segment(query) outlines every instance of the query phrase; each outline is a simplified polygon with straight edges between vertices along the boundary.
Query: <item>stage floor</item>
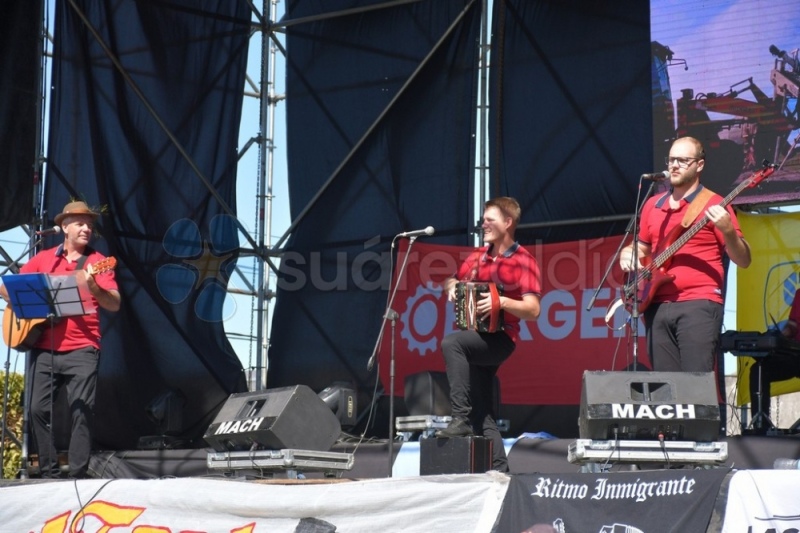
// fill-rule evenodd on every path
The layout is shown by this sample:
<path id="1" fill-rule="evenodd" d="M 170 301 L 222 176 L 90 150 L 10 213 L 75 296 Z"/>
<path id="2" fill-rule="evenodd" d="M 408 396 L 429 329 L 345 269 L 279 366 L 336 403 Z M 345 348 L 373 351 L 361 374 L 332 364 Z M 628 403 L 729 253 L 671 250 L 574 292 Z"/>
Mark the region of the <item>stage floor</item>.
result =
<path id="1" fill-rule="evenodd" d="M 70 481 L 27 479 L 0 482 L 0 531 L 66 531 L 79 522 L 83 531 L 98 531 L 107 526 L 140 526 L 161 531 L 256 531 L 334 533 L 338 531 L 466 531 L 496 533 L 528 531 L 534 525 L 551 527 L 545 531 L 611 531 L 610 527 L 649 532 L 696 531 L 710 533 L 745 529 L 787 531 L 787 527 L 800 526 L 795 497 L 800 486 L 800 470 L 772 470 L 776 458 L 800 458 L 800 437 L 746 436 L 727 438 L 728 460 L 715 469 L 695 466 L 649 468 L 608 461 L 608 469 L 586 472 L 567 460 L 567 452 L 574 439 L 523 438 L 507 441 L 511 476 L 496 472 L 419 476 L 419 442 L 394 442 L 390 459 L 387 443 L 376 442 L 337 444 L 332 451 L 353 455 L 353 468 L 332 478 L 321 471 L 302 472 L 297 480 L 280 473 L 238 470 L 229 472 L 208 468 L 209 449 L 176 449 L 98 452 L 91 457 L 90 474 L 97 479 Z"/>
<path id="2" fill-rule="evenodd" d="M 150 450 L 97 452 L 91 457 L 90 472 L 95 477 L 109 479 L 148 479 L 166 477 L 194 477 L 220 474 L 209 469 L 207 463 L 209 449 L 193 449 L 189 450 Z M 576 439 L 506 438 L 510 474 L 555 473 L 570 473 L 580 471 L 580 466 L 567 461 L 568 446 Z M 776 458 L 800 459 L 800 435 L 789 436 L 737 436 L 720 439 L 728 444 L 728 458 L 723 466 L 737 470 L 772 469 Z M 364 442 L 356 443 L 336 444 L 331 451 L 354 454 L 353 469 L 340 473 L 341 477 L 352 479 L 365 479 L 390 477 L 389 470 L 390 461 L 387 442 Z M 391 477 L 419 476 L 419 442 L 394 442 Z M 323 474 L 308 472 L 307 478 L 324 477 Z M 620 469 L 630 469 L 628 465 L 620 465 Z"/>

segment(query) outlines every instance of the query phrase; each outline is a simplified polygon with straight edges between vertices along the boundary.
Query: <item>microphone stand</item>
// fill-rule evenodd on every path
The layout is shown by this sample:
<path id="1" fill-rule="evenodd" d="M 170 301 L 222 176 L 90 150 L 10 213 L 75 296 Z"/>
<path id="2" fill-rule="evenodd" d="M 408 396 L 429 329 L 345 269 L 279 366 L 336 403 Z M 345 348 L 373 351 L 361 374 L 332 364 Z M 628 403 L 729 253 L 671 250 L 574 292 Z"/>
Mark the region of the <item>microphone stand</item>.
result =
<path id="1" fill-rule="evenodd" d="M 28 445 L 29 403 L 28 395 L 29 388 L 26 383 L 29 369 L 29 350 L 25 354 L 25 368 L 26 374 L 23 378 L 22 405 L 23 420 L 21 438 L 17 439 L 7 428 L 8 404 L 10 396 L 10 361 L 12 348 L 8 345 L 7 349 L 6 360 L 4 364 L 5 374 L 4 390 L 0 415 L 3 419 L 0 428 L 0 479 L 2 475 L 2 468 L 5 456 L 5 438 L 7 434 L 12 441 L 20 447 L 21 456 L 20 479 L 28 479 L 27 463 L 28 457 L 27 443 Z M 10 269 L 15 275 L 19 273 L 19 262 L 24 256 L 28 255 L 42 243 L 43 237 L 41 236 L 34 240 L 30 234 L 31 243 L 16 260 L 9 261 L 8 265 L 0 274 L 5 275 Z M 8 339 L 12 337 L 13 321 L 9 324 Z"/>
<path id="2" fill-rule="evenodd" d="M 400 315 L 390 307 L 387 311 L 386 316 L 391 322 L 390 353 L 390 363 L 389 380 L 390 384 L 389 403 L 389 430 L 388 453 L 388 477 L 392 477 L 393 471 L 393 463 L 394 423 L 394 412 L 395 368 L 395 336 L 396 322 Z"/>
<path id="3" fill-rule="evenodd" d="M 633 362 L 634 368 L 638 361 L 638 328 L 639 308 L 638 287 L 639 265 L 638 242 L 638 230 L 639 214 L 644 203 L 654 192 L 656 181 L 652 181 L 644 197 L 641 197 L 643 175 L 639 180 L 635 211 L 616 250 L 603 275 L 586 308 L 587 312 L 592 309 L 601 288 L 605 282 L 618 258 L 629 235 L 633 235 L 631 257 L 633 268 L 631 274 L 634 281 L 631 314 L 631 327 L 633 343 Z M 624 283 L 621 297 L 624 302 L 625 294 L 625 285 Z"/>
<path id="4" fill-rule="evenodd" d="M 394 391 L 395 369 L 395 331 L 396 321 L 399 316 L 397 312 L 393 310 L 392 306 L 397 293 L 398 287 L 406 269 L 412 246 L 417 238 L 416 234 L 409 237 L 409 244 L 403 259 L 396 281 L 393 288 L 383 318 L 377 340 L 367 366 L 368 371 L 372 370 L 382 338 L 386 321 L 390 320 L 392 324 L 391 331 L 389 383 L 390 390 L 389 397 L 389 429 L 388 452 L 388 477 L 392 477 L 393 464 L 394 420 Z M 391 242 L 391 248 L 394 249 L 398 235 Z"/>
<path id="5" fill-rule="evenodd" d="M 632 291 L 633 291 L 632 305 L 630 323 L 631 321 L 632 351 L 633 366 L 635 369 L 638 362 L 638 340 L 639 318 L 639 299 L 638 295 L 639 273 L 639 252 L 638 248 L 639 216 L 643 202 L 651 195 L 656 183 L 653 181 L 650 185 L 647 193 L 642 201 L 637 196 L 635 211 L 633 219 L 631 259 L 633 268 L 631 272 L 634 282 Z M 642 183 L 642 178 L 640 177 L 637 195 L 641 195 Z"/>

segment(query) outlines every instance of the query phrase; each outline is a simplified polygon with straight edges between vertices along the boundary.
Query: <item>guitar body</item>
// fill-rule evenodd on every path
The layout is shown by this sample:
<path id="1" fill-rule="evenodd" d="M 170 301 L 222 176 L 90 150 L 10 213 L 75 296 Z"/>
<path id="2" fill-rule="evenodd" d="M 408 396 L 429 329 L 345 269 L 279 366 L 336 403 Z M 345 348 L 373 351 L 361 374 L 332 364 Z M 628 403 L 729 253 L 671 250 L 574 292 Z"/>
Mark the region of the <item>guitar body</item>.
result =
<path id="1" fill-rule="evenodd" d="M 638 312 L 643 313 L 649 306 L 652 302 L 654 296 L 662 285 L 669 283 L 675 280 L 675 276 L 667 273 L 665 267 L 661 267 L 656 269 L 651 270 L 649 276 L 641 279 L 636 287 L 626 288 L 626 296 L 625 301 L 626 309 L 631 313 L 633 306 L 633 298 L 636 297 L 638 304 Z"/>
<path id="2" fill-rule="evenodd" d="M 47 319 L 43 318 L 21 319 L 17 318 L 10 306 L 6 306 L 3 315 L 3 338 L 7 346 L 17 350 L 27 350 L 31 349 L 41 334 L 41 328 L 45 326 Z"/>
<path id="3" fill-rule="evenodd" d="M 652 264 L 652 257 L 657 257 L 676 242 L 686 231 L 685 227 L 678 225 L 672 229 L 659 245 L 658 250 L 651 256 L 645 257 L 641 262 L 646 276 L 640 276 L 637 284 L 635 279 L 630 279 L 630 287 L 626 284 L 625 292 L 626 298 L 626 309 L 630 312 L 633 306 L 633 297 L 635 296 L 638 302 L 638 313 L 643 313 L 652 302 L 654 296 L 660 287 L 675 280 L 675 276 L 666 272 L 672 261 L 672 254 L 657 267 Z"/>

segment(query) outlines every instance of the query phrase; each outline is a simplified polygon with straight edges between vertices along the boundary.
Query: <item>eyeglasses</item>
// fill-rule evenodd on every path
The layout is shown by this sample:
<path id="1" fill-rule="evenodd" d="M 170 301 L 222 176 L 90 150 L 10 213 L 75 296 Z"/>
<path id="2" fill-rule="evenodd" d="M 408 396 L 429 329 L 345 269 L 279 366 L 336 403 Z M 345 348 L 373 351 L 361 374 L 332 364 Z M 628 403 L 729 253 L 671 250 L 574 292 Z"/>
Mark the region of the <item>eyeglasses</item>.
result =
<path id="1" fill-rule="evenodd" d="M 703 158 L 689 157 L 671 157 L 667 156 L 669 157 L 665 157 L 665 162 L 668 168 L 675 164 L 684 169 L 689 167 L 692 162 L 699 160 Z"/>

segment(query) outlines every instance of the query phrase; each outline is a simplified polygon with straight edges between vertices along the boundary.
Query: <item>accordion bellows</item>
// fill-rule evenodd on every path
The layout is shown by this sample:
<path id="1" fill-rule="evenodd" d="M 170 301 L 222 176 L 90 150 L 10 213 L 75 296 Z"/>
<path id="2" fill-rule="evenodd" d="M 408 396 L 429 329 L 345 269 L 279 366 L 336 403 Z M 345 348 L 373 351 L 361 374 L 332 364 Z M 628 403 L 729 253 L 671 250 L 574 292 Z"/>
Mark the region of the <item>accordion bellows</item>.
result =
<path id="1" fill-rule="evenodd" d="M 500 302 L 499 298 L 503 293 L 502 285 L 489 282 L 457 282 L 456 287 L 456 299 L 455 303 L 456 315 L 456 326 L 462 330 L 470 330 L 489 333 L 503 330 L 503 312 L 500 308 Z M 480 299 L 484 298 L 486 293 L 490 294 L 492 303 L 492 309 L 488 316 L 481 318 L 477 313 L 477 304 Z"/>

